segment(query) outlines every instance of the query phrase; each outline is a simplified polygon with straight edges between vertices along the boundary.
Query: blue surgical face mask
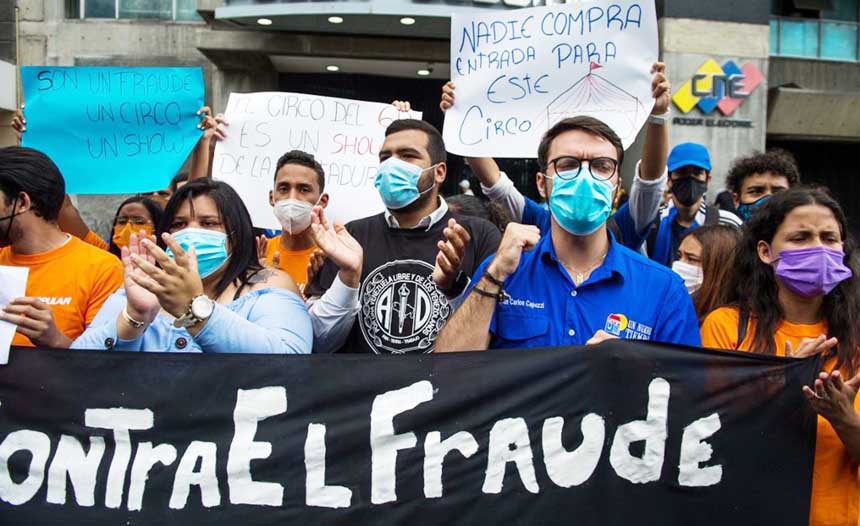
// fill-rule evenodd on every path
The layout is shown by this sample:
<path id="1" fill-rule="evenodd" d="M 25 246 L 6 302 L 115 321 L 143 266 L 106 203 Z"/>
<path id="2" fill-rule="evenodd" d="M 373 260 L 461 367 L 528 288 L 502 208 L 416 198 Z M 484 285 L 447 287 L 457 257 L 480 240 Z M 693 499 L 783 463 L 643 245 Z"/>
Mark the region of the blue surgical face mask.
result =
<path id="1" fill-rule="evenodd" d="M 375 185 L 386 207 L 392 210 L 402 209 L 419 199 L 423 194 L 429 191 L 436 185 L 432 185 L 423 191 L 419 191 L 418 184 L 421 174 L 426 171 L 435 167 L 436 165 L 423 169 L 413 164 L 394 157 L 390 157 L 379 165 L 378 171 L 375 180 Z"/>
<path id="2" fill-rule="evenodd" d="M 171 235 L 186 252 L 193 246 L 195 248 L 198 266 L 198 272 L 201 278 L 205 278 L 211 275 L 223 265 L 229 257 L 227 252 L 226 245 L 227 236 L 224 232 L 195 228 L 185 228 Z M 173 257 L 172 251 L 168 247 L 167 252 L 168 256 Z"/>
<path id="3" fill-rule="evenodd" d="M 572 234 L 582 236 L 591 234 L 604 224 L 610 215 L 612 203 L 612 194 L 615 187 L 608 181 L 600 181 L 591 176 L 587 162 L 583 162 L 578 175 L 571 171 L 558 174 L 553 178 L 553 186 L 549 201 L 550 210 L 555 220 L 563 229 Z"/>
<path id="4" fill-rule="evenodd" d="M 736 210 L 737 214 L 743 221 L 747 221 L 755 210 L 771 197 L 771 195 L 765 195 L 760 198 L 752 203 L 739 204 Z"/>

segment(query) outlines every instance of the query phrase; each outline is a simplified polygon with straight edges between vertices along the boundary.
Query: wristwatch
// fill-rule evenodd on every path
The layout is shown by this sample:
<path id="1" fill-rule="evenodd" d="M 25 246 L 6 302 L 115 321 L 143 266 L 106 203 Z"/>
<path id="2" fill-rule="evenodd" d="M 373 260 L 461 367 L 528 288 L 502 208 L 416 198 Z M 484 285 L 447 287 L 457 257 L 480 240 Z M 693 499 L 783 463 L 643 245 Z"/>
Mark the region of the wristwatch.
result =
<path id="1" fill-rule="evenodd" d="M 214 311 L 215 305 L 215 301 L 203 294 L 193 297 L 190 303 L 187 312 L 173 321 L 173 326 L 187 328 L 206 321 L 211 316 Z"/>

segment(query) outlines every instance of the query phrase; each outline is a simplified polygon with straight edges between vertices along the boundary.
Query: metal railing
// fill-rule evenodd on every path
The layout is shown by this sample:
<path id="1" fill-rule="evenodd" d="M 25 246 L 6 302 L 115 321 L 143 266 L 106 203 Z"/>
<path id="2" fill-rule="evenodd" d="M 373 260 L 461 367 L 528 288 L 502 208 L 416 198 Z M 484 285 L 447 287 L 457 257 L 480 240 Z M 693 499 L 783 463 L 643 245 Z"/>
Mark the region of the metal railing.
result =
<path id="1" fill-rule="evenodd" d="M 770 20 L 770 55 L 774 56 L 807 58 L 842 61 L 860 61 L 860 23 L 839 21 L 785 17 L 775 17 Z"/>

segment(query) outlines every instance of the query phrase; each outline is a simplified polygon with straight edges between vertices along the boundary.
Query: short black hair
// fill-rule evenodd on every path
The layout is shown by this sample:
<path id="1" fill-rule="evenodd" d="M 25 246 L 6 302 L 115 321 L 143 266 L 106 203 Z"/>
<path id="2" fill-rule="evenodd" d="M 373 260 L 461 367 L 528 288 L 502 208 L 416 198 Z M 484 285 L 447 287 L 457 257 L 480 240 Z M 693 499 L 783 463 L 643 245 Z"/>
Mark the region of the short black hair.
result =
<path id="1" fill-rule="evenodd" d="M 539 145 L 538 152 L 538 163 L 541 170 L 545 171 L 547 168 L 549 148 L 553 140 L 563 133 L 574 130 L 581 130 L 604 138 L 610 142 L 616 149 L 618 160 L 618 173 L 623 162 L 624 148 L 620 138 L 608 125 L 598 119 L 587 116 L 578 116 L 564 119 L 553 125 L 543 136 Z"/>
<path id="2" fill-rule="evenodd" d="M 325 183 L 325 176 L 324 171 L 320 163 L 316 161 L 313 155 L 300 150 L 291 150 L 280 157 L 277 162 L 275 173 L 275 179 L 276 181 L 278 172 L 285 164 L 294 164 L 306 167 L 312 169 L 317 175 L 320 193 L 324 193 Z"/>
<path id="3" fill-rule="evenodd" d="M 30 148 L 13 146 L 0 149 L 0 189 L 4 194 L 7 205 L 21 192 L 26 193 L 30 198 L 34 211 L 40 216 L 48 221 L 56 220 L 62 206 L 65 195 L 65 182 L 57 166 L 48 156 L 37 150 Z"/>
<path id="4" fill-rule="evenodd" d="M 735 194 L 740 194 L 743 181 L 753 174 L 770 172 L 776 175 L 786 177 L 790 187 L 798 185 L 801 179 L 799 167 L 793 155 L 789 152 L 780 148 L 773 148 L 763 152 L 754 152 L 749 156 L 736 159 L 733 164 L 726 178 L 726 187 Z"/>
<path id="5" fill-rule="evenodd" d="M 447 154 L 442 136 L 436 127 L 426 121 L 415 119 L 400 119 L 392 122 L 385 131 L 385 137 L 397 132 L 409 130 L 416 130 L 424 132 L 427 137 L 427 148 L 431 163 L 433 165 L 447 161 Z"/>

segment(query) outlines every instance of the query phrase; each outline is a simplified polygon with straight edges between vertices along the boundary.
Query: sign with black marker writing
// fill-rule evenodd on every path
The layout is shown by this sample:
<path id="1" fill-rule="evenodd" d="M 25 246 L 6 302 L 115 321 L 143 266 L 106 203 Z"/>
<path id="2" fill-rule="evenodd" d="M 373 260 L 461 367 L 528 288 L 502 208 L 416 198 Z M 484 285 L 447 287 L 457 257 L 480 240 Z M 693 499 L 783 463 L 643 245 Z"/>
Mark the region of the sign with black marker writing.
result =
<path id="1" fill-rule="evenodd" d="M 614 340 L 590 347 L 404 356 L 348 355 L 206 355 L 14 349 L 8 366 L 0 367 L 0 524 L 87 525 L 233 525 L 312 524 L 386 525 L 523 524 L 533 525 L 772 524 L 799 526 L 807 524 L 817 418 L 800 390 L 815 379 L 818 361 Z"/>
<path id="2" fill-rule="evenodd" d="M 658 58 L 657 23 L 653 0 L 620 0 L 563 4 L 470 16 L 454 14 L 451 23 L 451 78 L 455 86 L 455 105 L 445 114 L 444 137 L 447 149 L 456 154 L 473 157 L 536 157 L 540 138 L 547 129 L 562 119 L 580 115 L 592 116 L 605 122 L 617 133 L 626 148 L 633 142 L 653 107 L 650 67 Z"/>
<path id="3" fill-rule="evenodd" d="M 236 189 L 250 212 L 254 226 L 261 228 L 281 229 L 268 198 L 273 187 L 278 159 L 288 151 L 299 150 L 313 155 L 325 172 L 325 191 L 331 197 L 325 213 L 327 217 L 344 223 L 381 212 L 384 207 L 374 184 L 378 163 L 378 154 L 383 142 L 385 130 L 393 120 L 408 118 L 421 119 L 421 112 L 399 112 L 393 105 L 285 92 L 262 92 L 246 94 L 231 93 L 225 113 L 229 126 L 225 128 L 227 137 L 216 145 L 212 176 L 227 182 Z"/>
<path id="4" fill-rule="evenodd" d="M 28 66 L 21 68 L 27 129 L 22 138 L 22 145 L 37 149 L 48 155 L 59 168 L 65 180 L 67 194 L 131 193 L 155 191 L 167 187 L 192 151 L 203 133 L 197 127 L 200 121 L 197 111 L 203 106 L 204 88 L 201 67 L 70 67 Z"/>

